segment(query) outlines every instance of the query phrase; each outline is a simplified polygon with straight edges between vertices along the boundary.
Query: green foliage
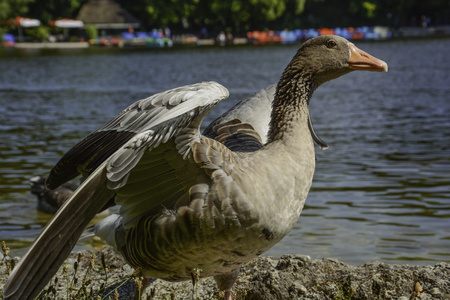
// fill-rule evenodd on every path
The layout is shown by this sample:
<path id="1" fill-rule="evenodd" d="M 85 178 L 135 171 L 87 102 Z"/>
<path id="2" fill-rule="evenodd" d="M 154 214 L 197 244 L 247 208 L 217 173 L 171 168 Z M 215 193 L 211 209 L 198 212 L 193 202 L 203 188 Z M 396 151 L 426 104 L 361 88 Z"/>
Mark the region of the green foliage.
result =
<path id="1" fill-rule="evenodd" d="M 8 30 L 5 28 L 1 28 L 0 26 L 0 42 L 3 42 L 3 37 L 5 33 L 8 33 Z"/>
<path id="2" fill-rule="evenodd" d="M 428 1 L 414 0 L 405 1 L 375 0 L 362 1 L 356 0 L 232 0 L 228 1 L 216 0 L 136 0 L 132 2 L 125 0 L 117 0 L 125 8 L 142 20 L 144 28 L 151 28 L 169 26 L 176 30 L 196 31 L 204 27 L 211 31 L 219 31 L 230 26 L 236 32 L 268 28 L 279 29 L 290 29 L 299 28 L 374 25 L 391 25 L 394 21 L 399 25 L 409 25 L 408 20 L 420 18 L 421 14 L 425 14 L 444 23 L 450 23 L 450 8 L 447 0 L 432 0 Z"/>
<path id="3" fill-rule="evenodd" d="M 363 1 L 363 6 L 367 11 L 367 17 L 370 18 L 374 18 L 375 16 L 375 11 L 377 7 L 377 5 L 373 3 L 366 1 L 364 3 Z"/>
<path id="4" fill-rule="evenodd" d="M 28 17 L 36 18 L 40 20 L 44 24 L 48 24 L 50 21 L 61 18 L 74 18 L 83 3 L 88 2 L 84 0 L 30 0 L 29 13 Z"/>
<path id="5" fill-rule="evenodd" d="M 49 28 L 46 26 L 38 26 L 40 27 L 29 28 L 25 30 L 25 34 L 28 38 L 29 40 L 36 41 L 44 41 L 47 39 L 49 31 Z"/>
<path id="6" fill-rule="evenodd" d="M 87 35 L 89 39 L 94 39 L 98 37 L 98 30 L 95 26 L 88 24 L 86 26 L 85 24 L 85 29 L 86 35 Z"/>
<path id="7" fill-rule="evenodd" d="M 7 20 L 15 18 L 17 16 L 25 16 L 29 11 L 29 5 L 35 1 L 36 0 L 0 0 L 0 24 Z"/>

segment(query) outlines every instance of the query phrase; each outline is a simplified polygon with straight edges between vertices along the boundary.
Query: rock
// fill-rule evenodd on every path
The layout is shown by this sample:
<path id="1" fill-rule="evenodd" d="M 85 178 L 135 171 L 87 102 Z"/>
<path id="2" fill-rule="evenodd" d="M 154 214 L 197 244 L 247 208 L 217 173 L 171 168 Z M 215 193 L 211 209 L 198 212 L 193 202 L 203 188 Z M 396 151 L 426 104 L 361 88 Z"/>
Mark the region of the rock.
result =
<path id="1" fill-rule="evenodd" d="M 379 262 L 373 262 L 360 266 L 352 266 L 334 259 L 314 259 L 301 255 L 285 255 L 278 259 L 270 257 L 259 257 L 246 264 L 243 268 L 233 290 L 233 299 L 318 299 L 438 299 L 450 299 L 450 265 L 446 263 L 438 263 L 433 266 L 390 265 Z M 67 287 L 73 285 L 69 292 L 73 295 L 95 295 L 103 287 L 109 287 L 103 296 L 111 292 L 105 299 L 113 299 L 115 287 L 121 299 L 130 299 L 134 296 L 137 285 L 147 283 L 139 278 L 138 274 L 119 257 L 115 255 L 109 246 L 93 255 L 86 252 L 72 254 L 70 262 L 58 272 L 56 285 L 55 279 L 51 281 L 49 295 L 53 297 L 53 286 L 58 298 L 67 299 Z M 151 281 L 145 289 L 141 299 L 223 299 L 223 293 L 218 291 L 213 278 L 206 278 L 199 281 L 194 289 L 191 281 L 173 283 L 157 280 Z M 0 266 L 1 273 L 5 274 L 6 263 Z M 1 281 L 0 288 L 5 283 Z M 75 273 L 76 263 L 78 267 Z"/>

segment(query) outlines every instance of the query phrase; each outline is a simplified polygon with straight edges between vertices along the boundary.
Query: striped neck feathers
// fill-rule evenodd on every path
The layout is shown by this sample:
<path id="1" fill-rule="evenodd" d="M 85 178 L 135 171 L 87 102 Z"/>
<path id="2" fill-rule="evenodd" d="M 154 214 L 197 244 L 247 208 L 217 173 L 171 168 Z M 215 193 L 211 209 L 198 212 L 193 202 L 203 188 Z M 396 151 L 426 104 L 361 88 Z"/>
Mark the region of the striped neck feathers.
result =
<path id="1" fill-rule="evenodd" d="M 278 84 L 273 105 L 268 136 L 268 142 L 270 142 L 281 139 L 287 134 L 289 134 L 296 130 L 299 124 L 307 126 L 309 114 L 309 102 L 313 93 L 318 86 L 313 79 L 311 73 L 304 70 L 300 72 L 297 68 L 288 67 L 284 72 Z"/>

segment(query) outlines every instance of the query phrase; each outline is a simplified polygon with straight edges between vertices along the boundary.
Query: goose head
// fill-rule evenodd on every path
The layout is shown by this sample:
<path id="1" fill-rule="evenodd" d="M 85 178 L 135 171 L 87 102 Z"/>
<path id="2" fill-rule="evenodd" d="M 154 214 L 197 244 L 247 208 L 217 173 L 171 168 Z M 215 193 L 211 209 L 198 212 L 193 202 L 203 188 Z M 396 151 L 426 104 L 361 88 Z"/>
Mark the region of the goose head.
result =
<path id="1" fill-rule="evenodd" d="M 387 64 L 383 61 L 375 57 L 360 49 L 343 37 L 331 35 L 323 35 L 306 41 L 300 48 L 285 71 L 293 76 L 301 74 L 303 76 L 310 77 L 316 87 L 326 82 L 356 70 L 382 72 L 387 72 L 388 68 Z"/>
<path id="2" fill-rule="evenodd" d="M 360 49 L 346 39 L 339 36 L 329 35 L 324 35 L 306 41 L 299 49 L 296 54 L 286 68 L 278 84 L 277 91 L 274 103 L 274 110 L 272 116 L 282 116 L 286 107 L 291 106 L 288 104 L 301 105 L 308 107 L 310 99 L 315 89 L 326 82 L 356 70 L 383 72 L 388 72 L 388 65 L 383 61 L 371 55 Z M 315 133 L 310 116 L 308 115 L 308 125 L 314 142 L 324 150 L 329 146 Z M 278 114 L 276 110 L 284 111 Z M 277 135 L 274 131 L 272 137 Z M 276 123 L 272 119 L 273 126 Z"/>
<path id="3" fill-rule="evenodd" d="M 285 71 L 289 71 L 293 74 L 302 74 L 302 76 L 311 76 L 311 79 L 314 83 L 315 87 L 317 87 L 325 82 L 339 77 L 355 70 L 387 72 L 388 68 L 387 64 L 383 61 L 376 58 L 355 46 L 354 44 L 339 36 L 325 35 L 308 40 L 302 45 Z"/>

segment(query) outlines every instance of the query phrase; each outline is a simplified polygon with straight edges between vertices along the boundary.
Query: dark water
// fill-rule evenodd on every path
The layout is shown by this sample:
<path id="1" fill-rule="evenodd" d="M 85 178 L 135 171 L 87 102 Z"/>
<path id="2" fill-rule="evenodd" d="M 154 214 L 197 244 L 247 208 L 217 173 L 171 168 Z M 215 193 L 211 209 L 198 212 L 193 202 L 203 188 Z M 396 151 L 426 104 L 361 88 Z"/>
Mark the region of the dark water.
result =
<path id="1" fill-rule="evenodd" d="M 450 62 L 448 54 L 450 40 L 428 40 L 424 41 L 396 41 L 376 43 L 357 43 L 359 47 L 389 63 L 389 73 L 355 72 L 324 85 L 314 95 L 311 108 L 317 133 L 331 146 L 327 151 L 317 150 L 317 169 L 306 207 L 296 226 L 287 237 L 267 253 L 276 256 L 287 253 L 302 253 L 316 258 L 333 257 L 355 265 L 376 260 L 394 263 L 426 264 L 438 261 L 450 261 Z M 12 249 L 13 255 L 21 255 L 48 220 L 48 216 L 35 210 L 36 200 L 29 192 L 29 177 L 46 174 L 62 154 L 83 137 L 133 102 L 159 91 L 204 80 L 215 80 L 229 88 L 232 97 L 215 108 L 206 123 L 237 101 L 276 81 L 298 46 L 270 46 L 266 47 L 217 48 L 135 52 L 129 51 L 37 52 L 0 52 L 0 240 L 5 240 Z M 79 248 L 91 247 L 80 244 Z"/>

